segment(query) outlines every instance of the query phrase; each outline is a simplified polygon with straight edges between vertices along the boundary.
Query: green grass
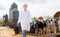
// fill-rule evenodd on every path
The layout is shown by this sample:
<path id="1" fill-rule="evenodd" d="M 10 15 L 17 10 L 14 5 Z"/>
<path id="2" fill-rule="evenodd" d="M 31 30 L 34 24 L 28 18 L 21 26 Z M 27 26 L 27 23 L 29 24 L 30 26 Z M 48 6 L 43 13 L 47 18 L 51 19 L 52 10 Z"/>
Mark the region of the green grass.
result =
<path id="1" fill-rule="evenodd" d="M 0 26 L 4 25 L 3 24 L 3 22 L 0 22 Z"/>

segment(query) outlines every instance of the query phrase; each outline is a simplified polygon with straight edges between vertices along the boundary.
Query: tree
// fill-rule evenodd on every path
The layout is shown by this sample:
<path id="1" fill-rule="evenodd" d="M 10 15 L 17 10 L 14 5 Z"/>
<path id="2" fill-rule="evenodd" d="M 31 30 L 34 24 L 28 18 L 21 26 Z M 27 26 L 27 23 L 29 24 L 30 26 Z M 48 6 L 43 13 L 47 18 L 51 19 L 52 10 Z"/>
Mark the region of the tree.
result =
<path id="1" fill-rule="evenodd" d="M 32 20 L 37 20 L 37 18 L 35 17 L 33 17 Z"/>

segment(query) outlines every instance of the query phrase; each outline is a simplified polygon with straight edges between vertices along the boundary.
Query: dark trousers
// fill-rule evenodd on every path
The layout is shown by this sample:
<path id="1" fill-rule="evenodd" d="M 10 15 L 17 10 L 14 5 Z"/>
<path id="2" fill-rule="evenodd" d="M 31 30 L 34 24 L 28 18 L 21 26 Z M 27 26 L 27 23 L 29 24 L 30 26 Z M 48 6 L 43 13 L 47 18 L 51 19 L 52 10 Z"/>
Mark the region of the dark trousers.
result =
<path id="1" fill-rule="evenodd" d="M 16 19 L 13 20 L 14 24 L 14 28 L 15 34 L 18 34 L 19 32 L 19 28 L 20 27 L 16 26 L 16 24 L 18 20 Z"/>
<path id="2" fill-rule="evenodd" d="M 14 30 L 16 35 L 17 34 L 19 33 L 19 27 L 15 27 Z"/>
<path id="3" fill-rule="evenodd" d="M 30 31 L 33 35 L 35 32 L 35 28 L 32 26 L 31 25 Z"/>

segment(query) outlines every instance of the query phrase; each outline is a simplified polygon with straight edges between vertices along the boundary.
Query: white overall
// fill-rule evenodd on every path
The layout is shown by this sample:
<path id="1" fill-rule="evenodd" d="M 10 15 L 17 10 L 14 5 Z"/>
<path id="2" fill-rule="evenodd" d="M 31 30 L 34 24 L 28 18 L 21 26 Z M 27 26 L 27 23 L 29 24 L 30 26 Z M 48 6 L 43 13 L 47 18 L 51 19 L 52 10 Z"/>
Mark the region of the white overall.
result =
<path id="1" fill-rule="evenodd" d="M 23 11 L 25 10 L 21 11 L 21 14 L 19 14 L 19 18 L 18 22 L 21 22 L 21 26 L 22 30 L 30 31 L 30 25 L 31 19 L 31 15 L 29 11 Z"/>

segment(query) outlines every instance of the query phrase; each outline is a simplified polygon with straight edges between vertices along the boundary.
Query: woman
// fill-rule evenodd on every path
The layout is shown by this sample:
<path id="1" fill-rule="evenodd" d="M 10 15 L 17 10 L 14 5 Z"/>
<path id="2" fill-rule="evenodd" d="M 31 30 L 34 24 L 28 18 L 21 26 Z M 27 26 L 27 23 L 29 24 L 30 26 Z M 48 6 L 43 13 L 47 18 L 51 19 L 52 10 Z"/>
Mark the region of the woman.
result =
<path id="1" fill-rule="evenodd" d="M 21 22 L 22 33 L 22 37 L 26 37 L 26 31 L 30 31 L 30 27 L 31 17 L 30 11 L 27 10 L 27 4 L 24 4 L 23 7 L 23 11 L 22 9 L 20 16 L 19 14 L 19 18 L 18 23 Z"/>

